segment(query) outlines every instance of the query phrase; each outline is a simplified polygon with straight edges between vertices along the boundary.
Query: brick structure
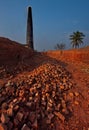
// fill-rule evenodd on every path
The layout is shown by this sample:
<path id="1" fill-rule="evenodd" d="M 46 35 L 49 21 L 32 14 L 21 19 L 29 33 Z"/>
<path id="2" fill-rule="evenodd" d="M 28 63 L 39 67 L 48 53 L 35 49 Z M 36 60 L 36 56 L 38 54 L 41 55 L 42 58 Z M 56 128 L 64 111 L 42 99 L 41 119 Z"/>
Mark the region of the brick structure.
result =
<path id="1" fill-rule="evenodd" d="M 32 15 L 32 11 L 31 7 L 28 7 L 28 11 L 27 24 L 27 28 L 26 41 L 27 47 L 29 47 L 34 50 L 33 41 L 33 28 Z"/>

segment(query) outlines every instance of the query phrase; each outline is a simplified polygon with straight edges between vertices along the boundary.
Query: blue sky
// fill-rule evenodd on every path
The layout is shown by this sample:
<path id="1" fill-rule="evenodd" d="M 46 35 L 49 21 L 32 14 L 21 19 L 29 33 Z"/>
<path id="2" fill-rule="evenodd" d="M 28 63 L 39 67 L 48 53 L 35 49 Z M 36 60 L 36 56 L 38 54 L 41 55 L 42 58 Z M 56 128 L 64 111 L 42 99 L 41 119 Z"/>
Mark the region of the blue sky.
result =
<path id="1" fill-rule="evenodd" d="M 0 0 L 0 36 L 7 37 L 11 39 L 19 42 L 25 44 L 26 42 L 26 33 L 27 7 L 30 6 L 32 7 L 33 20 L 34 36 L 34 45 L 36 50 L 44 50 L 42 49 L 49 50 L 54 49 L 54 47 L 57 43 L 61 43 L 61 42 L 65 43 L 67 48 L 69 48 L 71 47 L 69 37 L 69 35 L 78 30 L 84 33 L 86 36 L 84 40 L 84 44 L 86 45 L 89 44 L 89 0 L 18 0 Z"/>

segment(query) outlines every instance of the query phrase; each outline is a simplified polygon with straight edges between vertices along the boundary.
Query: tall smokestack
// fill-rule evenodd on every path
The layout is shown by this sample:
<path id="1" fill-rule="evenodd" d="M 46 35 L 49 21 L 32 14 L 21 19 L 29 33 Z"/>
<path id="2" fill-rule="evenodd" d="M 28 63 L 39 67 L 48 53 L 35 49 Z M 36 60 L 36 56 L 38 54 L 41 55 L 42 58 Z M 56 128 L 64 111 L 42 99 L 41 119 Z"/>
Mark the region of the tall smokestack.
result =
<path id="1" fill-rule="evenodd" d="M 28 7 L 28 11 L 27 24 L 27 28 L 26 41 L 27 46 L 34 50 L 33 43 L 33 28 L 32 15 L 32 11 L 31 7 Z"/>

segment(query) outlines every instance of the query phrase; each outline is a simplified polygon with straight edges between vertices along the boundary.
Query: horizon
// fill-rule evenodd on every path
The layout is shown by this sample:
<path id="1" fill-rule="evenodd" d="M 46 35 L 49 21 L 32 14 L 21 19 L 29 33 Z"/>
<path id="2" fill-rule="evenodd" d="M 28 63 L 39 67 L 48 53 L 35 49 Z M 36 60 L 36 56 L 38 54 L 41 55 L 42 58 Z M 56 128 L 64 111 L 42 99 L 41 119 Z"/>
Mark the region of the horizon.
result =
<path id="1" fill-rule="evenodd" d="M 84 41 L 84 45 L 82 46 L 89 45 L 89 17 L 88 13 L 89 11 L 88 4 L 89 6 L 89 1 L 87 0 L 76 0 L 71 2 L 71 0 L 66 1 L 64 0 L 56 0 L 54 3 L 54 0 L 48 0 L 50 1 L 45 0 L 41 1 L 42 0 L 35 1 L 37 0 L 31 1 L 20 1 L 18 4 L 18 0 L 14 1 L 9 0 L 9 2 L 8 2 L 4 0 L 0 3 L 0 37 L 5 37 L 23 44 L 27 43 L 26 42 L 26 37 L 27 17 L 27 9 L 30 5 L 32 7 L 33 25 L 33 30 L 34 42 L 35 50 L 42 51 L 45 49 L 46 50 L 53 50 L 55 45 L 58 43 L 65 43 L 66 45 L 66 49 L 72 48 L 71 47 L 69 37 L 72 33 L 78 30 L 79 31 L 84 33 L 85 35 Z M 77 5 L 76 3 L 77 1 Z"/>

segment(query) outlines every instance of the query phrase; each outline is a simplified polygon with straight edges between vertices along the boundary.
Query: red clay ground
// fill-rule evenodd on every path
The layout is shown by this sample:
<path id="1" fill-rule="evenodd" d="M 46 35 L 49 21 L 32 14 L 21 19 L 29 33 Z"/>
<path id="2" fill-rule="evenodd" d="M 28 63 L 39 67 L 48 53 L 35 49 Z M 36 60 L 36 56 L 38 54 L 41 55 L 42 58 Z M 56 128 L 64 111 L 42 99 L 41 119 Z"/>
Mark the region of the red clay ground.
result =
<path id="1" fill-rule="evenodd" d="M 74 104 L 73 102 L 73 114 L 74 114 L 73 116 L 68 123 L 69 123 L 70 130 L 72 129 L 75 130 L 85 130 L 89 129 L 89 47 L 87 47 L 85 48 L 76 50 L 64 51 L 63 54 L 60 54 L 60 51 L 46 52 L 46 55 L 50 55 L 48 56 L 53 57 L 58 60 L 59 60 L 65 64 L 66 64 L 65 68 L 71 73 L 73 77 L 73 81 L 75 85 L 74 86 L 72 90 L 72 92 L 79 93 L 79 95 L 77 95 L 74 97 L 76 101 L 75 102 Z"/>
<path id="2" fill-rule="evenodd" d="M 63 52 L 62 56 L 59 51 L 53 51 L 42 53 L 35 53 L 30 50 L 25 48 L 22 46 L 18 44 L 8 40 L 9 39 L 4 39 L 4 42 L 1 38 L 0 45 L 0 86 L 4 86 L 4 84 L 10 80 L 14 81 L 16 79 L 22 78 L 26 75 L 25 79 L 30 73 L 34 73 L 35 69 L 37 72 L 37 70 L 41 65 L 50 63 L 51 64 L 56 64 L 57 66 L 60 65 L 68 71 L 72 76 L 71 80 L 73 84 L 73 86 L 70 90 L 69 88 L 66 99 L 68 101 L 70 101 L 69 108 L 72 113 L 69 117 L 67 121 L 66 119 L 63 123 L 62 119 L 58 120 L 60 119 L 55 118 L 54 125 L 52 122 L 50 126 L 47 127 L 45 123 L 46 122 L 40 122 L 43 124 L 39 124 L 40 126 L 33 129 L 46 130 L 46 129 L 53 130 L 89 130 L 89 49 L 87 49 L 77 50 L 75 53 L 75 50 Z M 0 130 L 5 130 L 3 126 L 1 124 L 1 129 Z M 29 130 L 33 130 L 32 126 Z M 8 102 L 6 101 L 5 101 L 3 102 Z M 51 127 L 52 124 L 53 127 Z M 17 54 L 18 51 L 18 56 Z M 8 43 L 8 47 L 7 45 Z M 1 112 L 0 114 L 1 116 Z"/>

